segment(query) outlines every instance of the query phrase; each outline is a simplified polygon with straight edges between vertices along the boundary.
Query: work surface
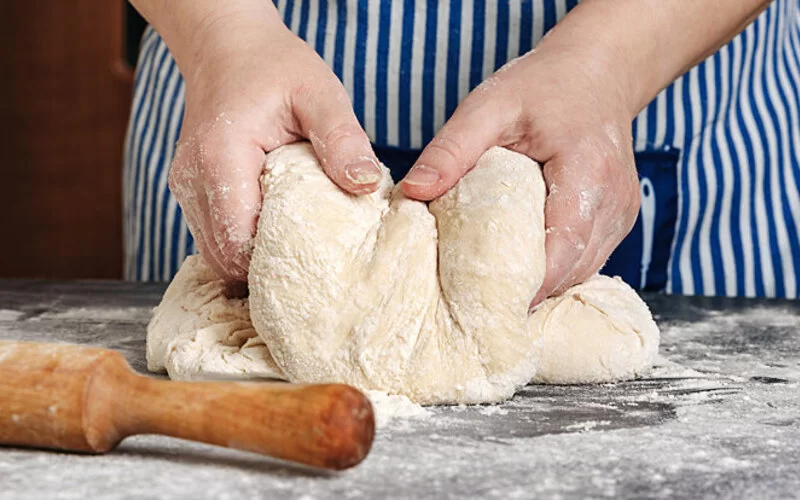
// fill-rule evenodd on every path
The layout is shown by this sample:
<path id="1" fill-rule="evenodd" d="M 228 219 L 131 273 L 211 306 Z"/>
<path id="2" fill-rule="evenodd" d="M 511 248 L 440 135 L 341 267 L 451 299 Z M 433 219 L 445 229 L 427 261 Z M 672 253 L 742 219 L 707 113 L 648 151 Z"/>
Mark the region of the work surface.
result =
<path id="1" fill-rule="evenodd" d="M 433 408 L 426 417 L 395 419 L 378 431 L 372 453 L 359 468 L 329 475 L 295 467 L 258 456 L 157 436 L 132 437 L 106 457 L 0 448 L 0 498 L 152 498 L 156 497 L 273 498 L 493 497 L 500 498 L 562 497 L 673 498 L 734 497 L 781 498 L 800 497 L 800 302 L 691 298 L 652 295 L 646 297 L 662 330 L 662 360 L 647 378 L 630 382 L 592 386 L 529 386 L 504 405 Z M 0 282 L 0 339 L 70 342 L 109 347 L 122 351 L 137 371 L 145 372 L 145 325 L 164 287 L 115 283 L 66 284 L 27 282 Z"/>

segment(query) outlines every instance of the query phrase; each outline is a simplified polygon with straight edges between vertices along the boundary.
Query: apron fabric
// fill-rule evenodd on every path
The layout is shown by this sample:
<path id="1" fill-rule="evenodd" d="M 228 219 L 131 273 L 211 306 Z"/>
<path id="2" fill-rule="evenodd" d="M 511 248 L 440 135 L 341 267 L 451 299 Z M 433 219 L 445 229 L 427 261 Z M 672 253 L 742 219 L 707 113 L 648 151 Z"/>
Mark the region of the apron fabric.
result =
<path id="1" fill-rule="evenodd" d="M 743 296 L 797 297 L 800 278 L 800 5 L 800 0 L 776 0 L 754 23 L 722 49 L 662 91 L 633 122 L 633 136 L 642 197 L 641 213 L 632 232 L 614 253 L 602 272 L 620 276 L 636 288 L 683 294 Z M 574 0 L 281 0 L 276 3 L 288 27 L 317 51 L 342 81 L 379 157 L 399 179 L 469 91 L 509 60 L 530 50 L 554 24 L 578 3 Z M 175 63 L 157 32 L 148 27 L 141 47 L 124 158 L 126 278 L 136 280 L 170 280 L 185 257 L 196 249 L 166 180 L 183 116 L 185 87 Z"/>

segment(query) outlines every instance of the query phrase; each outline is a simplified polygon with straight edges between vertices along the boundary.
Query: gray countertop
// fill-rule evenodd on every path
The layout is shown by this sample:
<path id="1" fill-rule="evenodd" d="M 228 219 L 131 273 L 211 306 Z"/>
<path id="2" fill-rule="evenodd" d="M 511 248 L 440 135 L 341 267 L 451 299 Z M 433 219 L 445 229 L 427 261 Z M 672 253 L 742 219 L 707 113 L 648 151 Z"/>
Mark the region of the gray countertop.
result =
<path id="1" fill-rule="evenodd" d="M 5 448 L 0 450 L 0 498 L 297 498 L 470 497 L 493 498 L 576 498 L 599 497 L 634 498 L 781 498 L 800 496 L 800 301 L 670 297 L 650 294 L 647 299 L 662 329 L 662 358 L 648 378 L 623 383 L 592 386 L 529 386 L 504 405 L 433 408 L 426 417 L 393 420 L 378 432 L 371 455 L 357 468 L 339 474 L 319 473 L 254 455 L 157 436 L 127 438 L 112 454 L 96 456 Z M 138 371 L 145 371 L 145 326 L 164 286 L 117 283 L 57 283 L 0 281 L 0 339 L 69 342 L 104 346 L 121 351 Z"/>

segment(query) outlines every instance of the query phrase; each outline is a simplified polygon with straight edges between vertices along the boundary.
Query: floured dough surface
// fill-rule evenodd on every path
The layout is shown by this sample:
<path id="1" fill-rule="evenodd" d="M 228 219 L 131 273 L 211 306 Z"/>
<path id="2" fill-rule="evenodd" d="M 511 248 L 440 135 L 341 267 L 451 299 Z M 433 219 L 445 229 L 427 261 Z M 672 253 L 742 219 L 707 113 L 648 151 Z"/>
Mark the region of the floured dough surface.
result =
<path id="1" fill-rule="evenodd" d="M 274 362 L 262 339 L 257 335 L 251 323 L 247 299 L 230 299 L 226 297 L 224 283 L 199 256 L 190 256 L 184 263 L 170 285 L 148 326 L 146 355 L 149 371 L 166 371 L 172 379 L 191 380 L 214 379 L 283 378 L 281 371 Z"/>
<path id="2" fill-rule="evenodd" d="M 532 381 L 541 383 L 564 384 L 596 383 L 632 378 L 651 366 L 658 350 L 659 331 L 648 308 L 637 294 L 619 278 L 596 275 L 585 282 L 572 287 L 562 295 L 545 300 L 531 317 L 532 323 L 543 343 L 539 367 Z"/>
<path id="3" fill-rule="evenodd" d="M 421 403 L 497 401 L 509 397 L 535 373 L 540 341 L 527 325 L 529 304 L 544 278 L 544 260 L 530 257 L 544 252 L 544 184 L 539 166 L 521 155 L 498 149 L 490 151 L 456 187 L 430 205 L 404 198 L 399 188 L 393 190 L 387 170 L 381 190 L 369 196 L 348 196 L 326 177 L 308 146 L 286 148 L 269 157 L 262 183 L 264 199 L 249 276 L 251 319 L 289 380 L 301 382 L 332 380 L 350 383 L 358 387 L 405 395 Z"/>
<path id="4" fill-rule="evenodd" d="M 226 299 L 222 285 L 199 257 L 189 258 L 171 285 L 148 330 L 148 357 L 152 370 L 166 366 L 171 376 L 190 379 L 203 372 L 240 373 L 244 358 L 260 362 L 243 371 L 298 382 L 344 382 L 365 390 L 378 390 L 406 396 L 418 403 L 475 403 L 501 401 L 532 380 L 554 383 L 609 381 L 630 377 L 649 367 L 658 345 L 658 332 L 648 310 L 637 294 L 620 280 L 599 276 L 541 304 L 532 315 L 528 307 L 544 276 L 544 184 L 539 166 L 527 157 L 499 148 L 488 151 L 454 189 L 429 205 L 405 198 L 386 172 L 379 191 L 357 198 L 341 191 L 325 176 L 308 144 L 296 144 L 269 153 L 262 181 L 264 200 L 250 268 L 250 301 Z M 230 360 L 218 365 L 211 361 L 218 346 L 224 346 Z"/>

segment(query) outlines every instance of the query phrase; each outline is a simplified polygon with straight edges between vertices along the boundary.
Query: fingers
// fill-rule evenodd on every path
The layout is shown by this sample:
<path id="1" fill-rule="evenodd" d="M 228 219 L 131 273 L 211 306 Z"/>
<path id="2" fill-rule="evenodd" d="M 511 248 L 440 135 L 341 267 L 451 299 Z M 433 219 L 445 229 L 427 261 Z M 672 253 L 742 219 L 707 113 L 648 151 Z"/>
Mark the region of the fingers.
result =
<path id="1" fill-rule="evenodd" d="M 439 197 L 453 187 L 463 175 L 472 168 L 483 153 L 493 146 L 498 144 L 501 135 L 515 122 L 518 111 L 514 111 L 510 102 L 487 99 L 487 93 L 476 90 L 458 107 L 453 115 L 424 149 L 414 166 L 402 181 L 402 189 L 405 195 L 414 199 L 427 201 Z"/>
<path id="2" fill-rule="evenodd" d="M 365 194 L 373 192 L 377 189 L 382 177 L 382 173 L 367 136 L 356 117 L 346 93 L 338 83 L 330 91 L 317 89 L 301 93 L 302 98 L 296 99 L 295 112 L 302 134 L 309 138 L 325 172 L 340 187 L 351 194 Z"/>
<path id="3" fill-rule="evenodd" d="M 206 262 L 215 272 L 219 276 L 229 283 L 242 282 L 246 277 L 246 269 L 244 270 L 224 257 L 220 247 L 214 235 L 213 223 L 207 198 L 204 196 L 198 196 L 198 213 L 195 219 L 198 222 L 190 226 L 190 230 L 195 237 L 195 241 L 199 252 Z M 198 193 L 203 193 L 203 186 L 196 186 L 195 189 Z"/>
<path id="4" fill-rule="evenodd" d="M 220 149 L 215 158 L 207 158 L 204 188 L 207 201 L 213 245 L 224 269 L 222 276 L 228 281 L 246 281 L 252 249 L 252 240 L 256 233 L 256 227 L 261 205 L 261 192 L 259 180 L 263 167 L 265 154 L 256 144 L 239 144 L 229 141 L 229 148 Z"/>
<path id="5" fill-rule="evenodd" d="M 553 295 L 559 295 L 575 284 L 582 282 L 601 270 L 612 253 L 631 230 L 639 212 L 639 197 L 634 197 L 624 209 L 619 209 L 619 197 L 611 195 L 606 197 L 608 201 L 599 210 L 590 241 L 580 259 L 569 273 L 566 280 L 553 291 Z"/>
<path id="6" fill-rule="evenodd" d="M 615 161 L 598 162 L 596 177 L 598 186 L 606 185 L 598 204 L 591 238 L 586 250 L 567 277 L 553 293 L 558 294 L 577 283 L 583 282 L 602 268 L 611 254 L 632 229 L 639 214 L 641 199 L 639 181 L 633 156 L 624 154 Z"/>
<path id="7" fill-rule="evenodd" d="M 180 168 L 175 168 L 175 162 L 169 178 L 170 189 L 181 206 L 183 217 L 192 235 L 198 252 L 218 276 L 226 276 L 225 267 L 209 229 L 203 230 L 211 227 L 211 221 L 209 216 L 207 200 L 203 197 L 197 196 L 198 191 L 193 183 L 187 177 Z"/>
<path id="8" fill-rule="evenodd" d="M 619 164 L 601 160 L 592 165 L 580 165 L 574 160 L 571 165 L 556 158 L 544 167 L 549 192 L 545 207 L 545 219 L 547 227 L 546 250 L 546 275 L 542 285 L 532 302 L 533 307 L 551 295 L 558 295 L 577 283 L 583 282 L 599 270 L 616 247 L 629 232 L 635 221 L 639 209 L 638 184 L 634 168 L 626 165 L 624 161 Z"/>
<path id="9" fill-rule="evenodd" d="M 257 144 L 236 143 L 235 136 L 224 133 L 213 133 L 203 137 L 202 141 L 192 138 L 185 141 L 178 148 L 170 173 L 170 188 L 181 206 L 187 222 L 201 254 L 218 275 L 229 282 L 241 282 L 247 279 L 252 239 L 255 233 L 261 197 L 258 181 L 263 165 L 264 153 Z"/>
<path id="10" fill-rule="evenodd" d="M 545 251 L 546 269 L 544 281 L 532 302 L 533 307 L 549 296 L 567 280 L 589 245 L 593 231 L 594 213 L 589 205 L 581 206 L 581 188 L 570 184 L 563 174 L 561 165 L 546 164 L 544 168 L 546 182 L 548 182 L 548 194 L 545 204 L 545 218 L 546 230 Z"/>

